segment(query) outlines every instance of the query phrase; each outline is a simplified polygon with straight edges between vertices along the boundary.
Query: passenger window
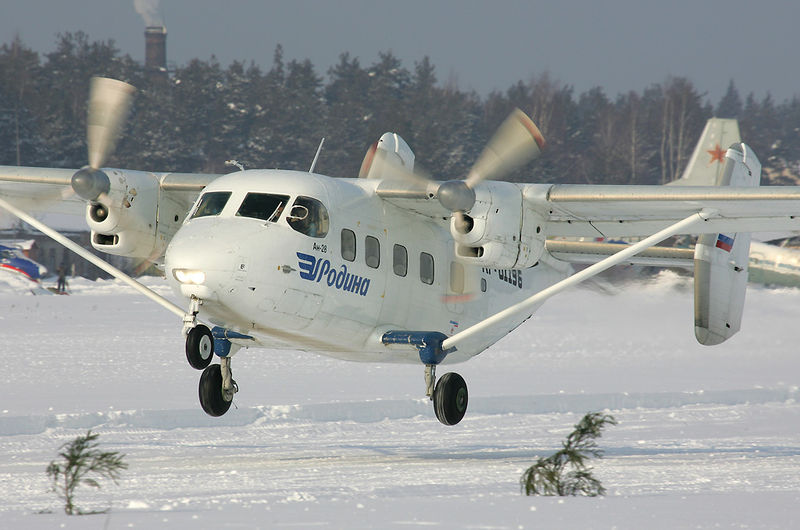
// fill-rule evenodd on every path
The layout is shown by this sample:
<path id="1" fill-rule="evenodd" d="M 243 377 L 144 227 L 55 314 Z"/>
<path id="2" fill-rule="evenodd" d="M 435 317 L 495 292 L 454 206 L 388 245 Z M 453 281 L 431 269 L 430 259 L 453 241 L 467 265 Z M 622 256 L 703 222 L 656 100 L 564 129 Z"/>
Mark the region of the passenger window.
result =
<path id="1" fill-rule="evenodd" d="M 422 282 L 431 285 L 434 281 L 434 260 L 432 255 L 424 252 L 420 254 L 420 278 Z"/>
<path id="2" fill-rule="evenodd" d="M 219 215 L 227 203 L 231 195 L 231 192 L 210 192 L 203 195 L 195 211 L 191 217 L 194 218 Z"/>
<path id="3" fill-rule="evenodd" d="M 260 193 L 248 193 L 235 215 L 239 216 L 260 219 L 273 222 L 277 221 L 280 217 L 285 207 L 288 202 L 289 196 Z"/>
<path id="4" fill-rule="evenodd" d="M 405 277 L 407 275 L 408 261 L 407 249 L 403 246 L 396 243 L 393 248 L 393 270 L 395 274 L 401 277 Z"/>
<path id="5" fill-rule="evenodd" d="M 325 237 L 328 231 L 329 221 L 327 210 L 321 202 L 313 198 L 300 196 L 295 200 L 287 216 L 287 221 L 294 230 L 306 235 L 317 238 Z"/>
<path id="6" fill-rule="evenodd" d="M 377 238 L 370 236 L 366 236 L 365 241 L 365 261 L 367 265 L 372 268 L 378 268 L 380 264 L 380 244 Z"/>
<path id="7" fill-rule="evenodd" d="M 341 250 L 342 258 L 348 261 L 354 261 L 356 256 L 356 237 L 353 231 L 344 228 L 341 232 Z"/>

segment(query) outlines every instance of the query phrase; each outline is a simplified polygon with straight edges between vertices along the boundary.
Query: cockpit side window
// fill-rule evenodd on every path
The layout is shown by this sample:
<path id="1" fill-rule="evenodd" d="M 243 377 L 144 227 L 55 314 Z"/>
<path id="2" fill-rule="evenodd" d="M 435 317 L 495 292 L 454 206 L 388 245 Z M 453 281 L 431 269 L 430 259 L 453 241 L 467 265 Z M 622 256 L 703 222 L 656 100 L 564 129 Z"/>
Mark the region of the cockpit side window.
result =
<path id="1" fill-rule="evenodd" d="M 191 217 L 194 218 L 219 215 L 227 203 L 231 195 L 231 192 L 208 192 L 203 195 L 195 211 Z"/>
<path id="2" fill-rule="evenodd" d="M 286 205 L 288 204 L 289 196 L 263 193 L 248 193 L 235 215 L 239 216 L 253 218 L 273 222 L 277 221 L 280 217 Z"/>
<path id="3" fill-rule="evenodd" d="M 310 237 L 321 238 L 327 235 L 329 228 L 329 218 L 327 210 L 321 202 L 313 198 L 300 196 L 294 202 L 287 216 L 287 221 L 291 228 Z"/>

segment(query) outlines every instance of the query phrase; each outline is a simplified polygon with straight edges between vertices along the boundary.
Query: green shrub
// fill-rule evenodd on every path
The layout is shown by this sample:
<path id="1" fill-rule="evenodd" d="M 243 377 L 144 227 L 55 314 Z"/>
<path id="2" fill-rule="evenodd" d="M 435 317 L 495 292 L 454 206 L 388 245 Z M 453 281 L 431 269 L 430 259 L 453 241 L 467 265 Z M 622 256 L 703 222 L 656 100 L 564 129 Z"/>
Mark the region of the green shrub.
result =
<path id="1" fill-rule="evenodd" d="M 607 425 L 616 425 L 616 420 L 610 415 L 598 413 L 587 413 L 575 427 L 575 429 L 562 444 L 563 448 L 547 458 L 538 458 L 537 462 L 526 470 L 520 479 L 521 487 L 526 495 L 547 495 L 570 496 L 580 495 L 592 496 L 605 495 L 605 490 L 600 482 L 591 474 L 592 468 L 587 466 L 590 458 L 602 458 L 603 451 L 598 448 L 595 440 L 602 435 L 602 429 Z"/>
<path id="2" fill-rule="evenodd" d="M 81 484 L 100 489 L 100 483 L 89 475 L 94 475 L 109 478 L 117 485 L 121 470 L 127 469 L 128 465 L 122 461 L 124 455 L 117 452 L 103 452 L 98 450 L 97 434 L 93 434 L 90 429 L 85 436 L 79 436 L 72 441 L 62 445 L 60 455 L 62 462 L 51 461 L 46 471 L 48 475 L 52 480 L 52 490 L 65 502 L 64 511 L 69 515 L 86 513 L 76 507 L 74 503 L 75 488 Z"/>

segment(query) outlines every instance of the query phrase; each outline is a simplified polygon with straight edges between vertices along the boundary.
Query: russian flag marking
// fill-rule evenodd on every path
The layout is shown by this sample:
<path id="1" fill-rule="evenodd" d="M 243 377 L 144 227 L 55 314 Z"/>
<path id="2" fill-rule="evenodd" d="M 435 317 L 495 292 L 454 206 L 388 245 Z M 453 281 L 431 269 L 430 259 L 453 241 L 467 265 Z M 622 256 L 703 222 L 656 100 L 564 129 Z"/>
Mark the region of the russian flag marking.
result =
<path id="1" fill-rule="evenodd" d="M 715 246 L 727 252 L 730 252 L 734 243 L 734 238 L 732 238 L 723 234 L 719 234 L 717 241 Z"/>

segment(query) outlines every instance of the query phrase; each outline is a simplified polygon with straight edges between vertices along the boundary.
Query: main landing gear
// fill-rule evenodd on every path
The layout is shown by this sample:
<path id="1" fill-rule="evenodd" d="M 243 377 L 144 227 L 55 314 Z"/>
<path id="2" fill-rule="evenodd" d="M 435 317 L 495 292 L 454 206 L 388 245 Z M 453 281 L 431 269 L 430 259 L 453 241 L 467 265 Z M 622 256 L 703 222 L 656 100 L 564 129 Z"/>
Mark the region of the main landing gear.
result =
<path id="1" fill-rule="evenodd" d="M 468 402 L 468 392 L 466 382 L 458 373 L 452 372 L 444 374 L 434 386 L 436 365 L 427 364 L 425 368 L 425 377 L 427 389 L 427 396 L 432 400 L 435 414 L 437 418 L 442 424 L 450 426 L 459 423 L 466 413 Z"/>
<path id="2" fill-rule="evenodd" d="M 444 425 L 455 425 L 462 420 L 466 412 L 468 404 L 468 393 L 467 386 L 463 378 L 458 373 L 447 373 L 436 382 L 436 366 L 443 361 L 448 354 L 456 350 L 452 348 L 445 351 L 442 346 L 447 336 L 440 332 L 428 331 L 390 330 L 383 333 L 380 340 L 385 345 L 415 346 L 419 352 L 420 361 L 425 365 L 426 395 L 432 400 L 436 417 Z"/>

